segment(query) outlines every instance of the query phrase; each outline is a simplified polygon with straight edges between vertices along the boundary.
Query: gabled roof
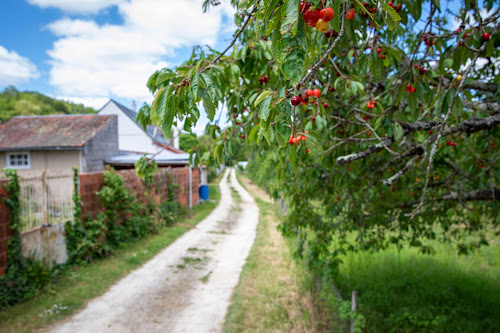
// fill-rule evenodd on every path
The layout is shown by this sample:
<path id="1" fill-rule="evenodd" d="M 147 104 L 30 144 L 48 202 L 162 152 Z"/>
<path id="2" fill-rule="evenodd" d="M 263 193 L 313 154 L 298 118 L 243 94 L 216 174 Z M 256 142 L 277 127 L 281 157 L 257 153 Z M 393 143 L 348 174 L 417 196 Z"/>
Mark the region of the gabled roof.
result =
<path id="1" fill-rule="evenodd" d="M 85 115 L 50 115 L 48 116 L 29 116 L 15 117 L 3 124 L 0 124 L 0 151 L 19 150 L 56 150 L 83 149 L 83 146 L 99 132 L 110 124 L 117 116 Z"/>
<path id="2" fill-rule="evenodd" d="M 165 139 L 161 130 L 154 126 L 147 125 L 145 132 L 155 143 L 159 143 L 161 144 L 168 145 L 169 141 Z M 140 127 L 141 130 L 144 131 L 144 128 L 137 122 L 136 117 L 137 113 L 134 111 L 124 106 L 116 101 L 111 99 L 100 111 L 106 107 L 109 103 L 113 103 L 129 118 Z"/>

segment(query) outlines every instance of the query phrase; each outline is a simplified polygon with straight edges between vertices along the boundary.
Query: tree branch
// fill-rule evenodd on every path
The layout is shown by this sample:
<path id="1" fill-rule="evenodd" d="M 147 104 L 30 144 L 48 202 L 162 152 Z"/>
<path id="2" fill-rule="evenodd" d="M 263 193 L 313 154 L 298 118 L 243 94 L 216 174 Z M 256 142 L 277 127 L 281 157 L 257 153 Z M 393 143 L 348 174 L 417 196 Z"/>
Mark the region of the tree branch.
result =
<path id="1" fill-rule="evenodd" d="M 486 200 L 495 200 L 500 201 L 500 189 L 495 187 L 494 189 L 485 189 L 475 190 L 468 192 L 456 194 L 456 193 L 448 194 L 437 199 L 439 200 L 446 200 L 463 201 Z"/>

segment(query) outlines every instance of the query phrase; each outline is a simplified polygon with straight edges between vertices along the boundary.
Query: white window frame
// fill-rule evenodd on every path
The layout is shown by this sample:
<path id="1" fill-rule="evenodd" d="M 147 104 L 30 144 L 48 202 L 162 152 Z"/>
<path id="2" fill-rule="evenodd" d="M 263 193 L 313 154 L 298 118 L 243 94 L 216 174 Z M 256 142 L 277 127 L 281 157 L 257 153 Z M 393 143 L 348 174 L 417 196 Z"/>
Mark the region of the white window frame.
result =
<path id="1" fill-rule="evenodd" d="M 30 152 L 24 151 L 20 152 L 6 152 L 6 164 L 7 168 L 12 169 L 30 169 L 31 167 L 31 159 Z M 10 157 L 14 155 L 27 155 L 28 164 L 26 165 L 11 165 L 11 159 Z"/>

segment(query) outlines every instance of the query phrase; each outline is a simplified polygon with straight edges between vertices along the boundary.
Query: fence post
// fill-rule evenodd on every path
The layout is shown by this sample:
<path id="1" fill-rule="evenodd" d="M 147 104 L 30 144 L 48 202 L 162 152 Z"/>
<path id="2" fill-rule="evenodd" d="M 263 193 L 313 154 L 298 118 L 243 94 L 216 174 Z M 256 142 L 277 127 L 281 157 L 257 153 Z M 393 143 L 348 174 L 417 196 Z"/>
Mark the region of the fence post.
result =
<path id="1" fill-rule="evenodd" d="M 48 216 L 47 207 L 48 206 L 47 189 L 46 176 L 46 172 L 44 169 L 42 172 L 42 209 L 43 221 L 42 226 L 44 225 L 48 225 Z"/>
<path id="2" fill-rule="evenodd" d="M 352 314 L 353 313 L 356 311 L 357 303 L 357 291 L 352 291 L 351 309 Z M 354 318 L 351 318 L 350 328 L 350 332 L 353 333 L 354 331 Z"/>

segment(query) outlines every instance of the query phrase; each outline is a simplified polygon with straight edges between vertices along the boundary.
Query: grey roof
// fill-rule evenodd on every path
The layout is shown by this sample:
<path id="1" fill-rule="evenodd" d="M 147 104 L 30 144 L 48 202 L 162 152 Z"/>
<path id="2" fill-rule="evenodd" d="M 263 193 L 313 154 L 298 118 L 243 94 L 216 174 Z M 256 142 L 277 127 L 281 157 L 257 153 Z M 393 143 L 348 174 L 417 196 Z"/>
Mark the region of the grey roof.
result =
<path id="1" fill-rule="evenodd" d="M 170 144 L 168 140 L 163 136 L 163 132 L 158 128 L 154 126 L 148 125 L 147 125 L 145 133 L 153 140 L 157 142 L 163 144 L 168 145 Z M 137 113 L 134 111 L 124 106 L 116 101 L 112 99 L 109 101 L 112 102 L 116 104 L 123 112 L 126 115 L 134 122 L 143 130 L 145 129 L 137 122 L 136 117 Z"/>
<path id="2" fill-rule="evenodd" d="M 182 154 L 165 151 L 160 154 L 151 157 L 156 161 L 158 165 L 189 165 L 189 154 Z M 129 153 L 125 154 L 122 154 L 105 159 L 105 162 L 112 165 L 133 165 L 144 155 L 137 153 Z"/>

